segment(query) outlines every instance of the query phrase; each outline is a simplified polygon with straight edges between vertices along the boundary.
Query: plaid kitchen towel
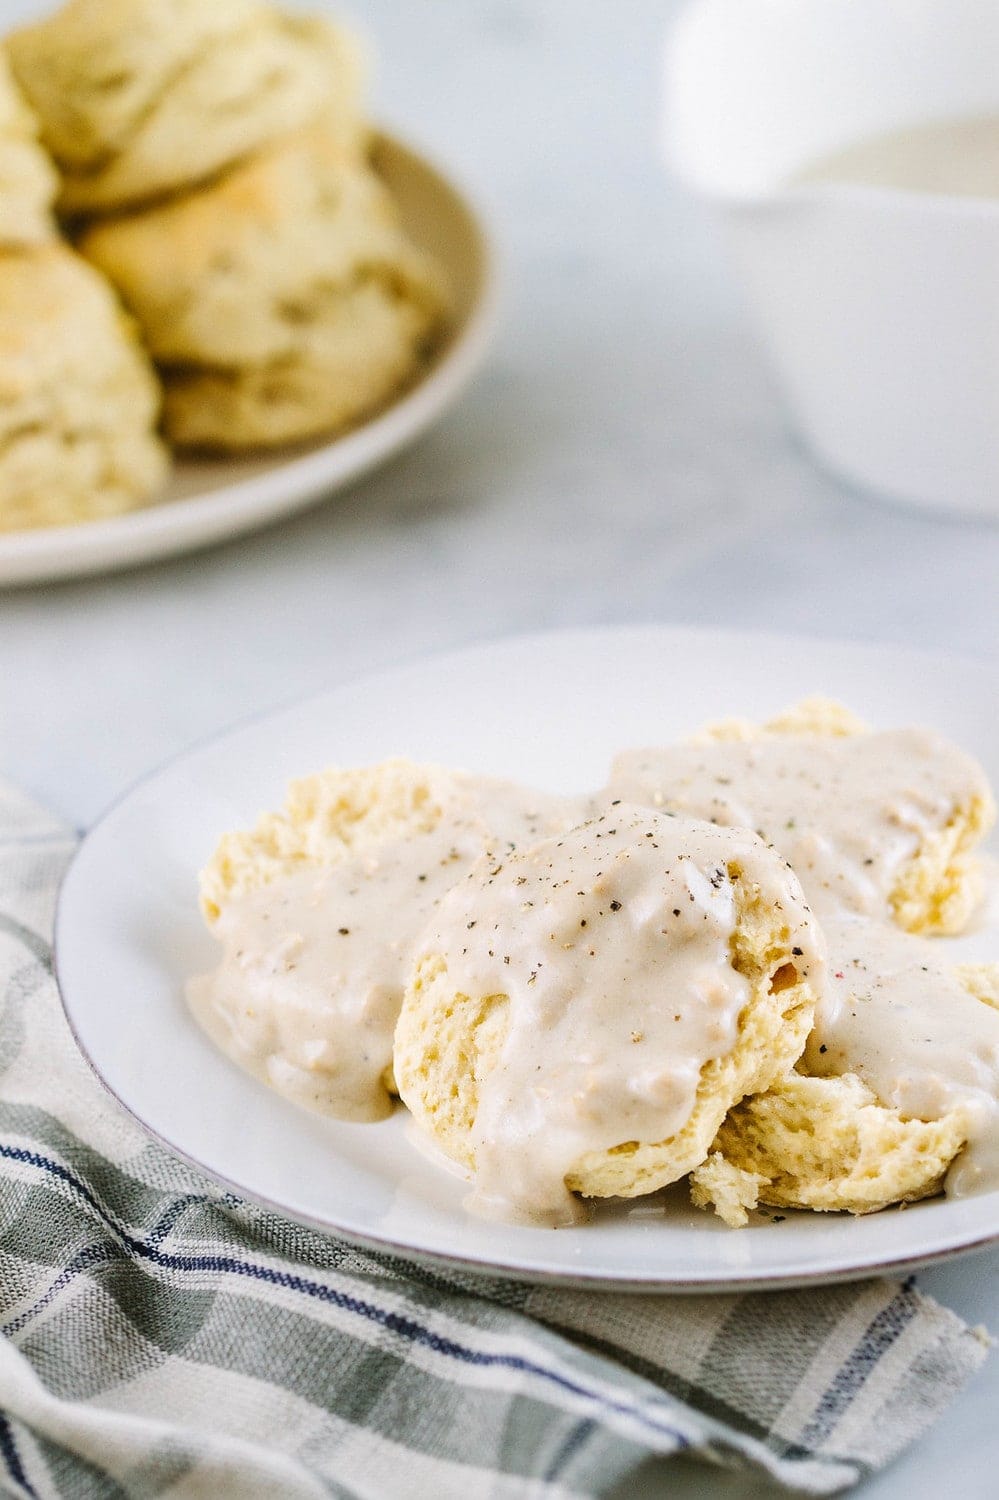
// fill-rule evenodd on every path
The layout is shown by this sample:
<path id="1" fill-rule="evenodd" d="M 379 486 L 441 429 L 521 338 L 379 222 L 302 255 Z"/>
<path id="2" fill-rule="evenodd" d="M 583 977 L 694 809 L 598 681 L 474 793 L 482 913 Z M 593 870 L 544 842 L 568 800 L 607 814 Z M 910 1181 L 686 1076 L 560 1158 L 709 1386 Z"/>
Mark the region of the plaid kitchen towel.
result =
<path id="1" fill-rule="evenodd" d="M 104 1092 L 75 1050 L 53 984 L 49 939 L 56 886 L 75 843 L 67 830 L 16 792 L 0 789 L 0 1492 L 21 1497 L 263 1497 L 386 1500 L 565 1500 L 606 1494 L 649 1455 L 693 1454 L 721 1464 L 753 1466 L 786 1487 L 821 1495 L 844 1489 L 890 1460 L 942 1411 L 985 1356 L 985 1339 L 909 1285 L 885 1282 L 767 1295 L 679 1298 L 582 1292 L 452 1275 L 364 1251 L 290 1223 L 217 1188 L 147 1138 Z"/>

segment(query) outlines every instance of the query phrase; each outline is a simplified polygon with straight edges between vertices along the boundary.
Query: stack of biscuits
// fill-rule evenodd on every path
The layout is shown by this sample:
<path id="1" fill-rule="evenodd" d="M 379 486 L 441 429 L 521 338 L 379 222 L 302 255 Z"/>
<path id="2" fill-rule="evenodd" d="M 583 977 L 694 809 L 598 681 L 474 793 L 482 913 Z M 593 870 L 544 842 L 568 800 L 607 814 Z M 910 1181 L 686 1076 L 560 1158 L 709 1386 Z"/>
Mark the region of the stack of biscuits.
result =
<path id="1" fill-rule="evenodd" d="M 124 422 L 129 391 L 129 442 L 142 448 L 143 463 L 91 464 L 71 502 L 56 474 L 46 474 L 48 502 L 0 477 L 0 528 L 48 524 L 114 511 L 149 498 L 165 472 L 165 453 L 153 431 L 158 416 L 169 445 L 221 454 L 286 444 L 334 433 L 374 412 L 414 378 L 442 332 L 447 301 L 438 268 L 403 233 L 396 204 L 370 164 L 370 140 L 362 109 L 363 65 L 353 38 L 324 20 L 286 13 L 250 0 L 68 0 L 57 13 L 6 38 L 11 75 L 0 77 L 0 242 L 37 244 L 37 263 L 50 265 L 51 288 L 39 296 L 46 318 L 71 317 L 66 338 L 39 331 L 54 400 L 72 408 L 76 362 L 88 362 L 88 389 L 106 426 Z M 9 341 L 17 334 L 6 311 L 33 299 L 9 266 L 0 286 L 0 382 L 22 378 Z M 121 357 L 134 367 L 114 400 L 95 386 L 93 365 L 112 327 Z M 16 421 L 50 444 L 53 417 L 45 411 Z M 57 240 L 52 208 L 77 255 Z M 130 332 L 133 319 L 159 379 Z"/>

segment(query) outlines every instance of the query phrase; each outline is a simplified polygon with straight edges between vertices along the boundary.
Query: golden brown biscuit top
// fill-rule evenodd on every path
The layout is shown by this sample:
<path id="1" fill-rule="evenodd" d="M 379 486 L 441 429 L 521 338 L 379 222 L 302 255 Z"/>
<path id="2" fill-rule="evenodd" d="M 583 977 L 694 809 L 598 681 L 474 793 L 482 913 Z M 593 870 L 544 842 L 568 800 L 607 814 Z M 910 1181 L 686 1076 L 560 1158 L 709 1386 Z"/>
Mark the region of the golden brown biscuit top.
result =
<path id="1" fill-rule="evenodd" d="M 7 43 L 17 80 L 42 118 L 45 140 L 62 164 L 78 169 L 95 167 L 126 144 L 146 110 L 197 56 L 265 15 L 265 7 L 250 0 L 107 0 L 69 0 L 57 12 L 37 23 L 13 32 Z"/>

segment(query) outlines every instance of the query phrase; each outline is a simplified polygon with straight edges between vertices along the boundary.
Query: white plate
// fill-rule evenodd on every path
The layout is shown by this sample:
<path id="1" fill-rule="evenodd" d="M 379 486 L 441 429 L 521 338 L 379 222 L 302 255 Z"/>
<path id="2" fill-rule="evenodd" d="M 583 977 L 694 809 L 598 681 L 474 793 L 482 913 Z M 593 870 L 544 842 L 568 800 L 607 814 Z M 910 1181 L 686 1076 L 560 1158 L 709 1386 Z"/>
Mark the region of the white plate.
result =
<path id="1" fill-rule="evenodd" d="M 351 482 L 410 443 L 456 399 L 485 354 L 496 320 L 496 276 L 484 226 L 466 197 L 427 160 L 384 132 L 376 138 L 373 161 L 399 201 L 404 224 L 413 241 L 437 255 L 447 274 L 454 314 L 451 333 L 418 383 L 380 414 L 339 438 L 253 458 L 177 463 L 164 498 L 150 507 L 107 520 L 15 533 L 0 533 L 0 587 L 121 568 L 192 550 L 252 530 L 303 508 Z"/>
<path id="2" fill-rule="evenodd" d="M 367 763 L 395 753 L 520 779 L 552 790 L 579 791 L 602 784 L 612 752 L 625 745 L 670 740 L 715 717 L 736 713 L 758 718 L 809 692 L 837 695 L 877 725 L 923 722 L 937 727 L 980 756 L 999 783 L 999 731 L 994 674 L 981 665 L 887 649 L 663 628 L 580 631 L 517 639 L 418 663 L 341 688 L 242 727 L 189 753 L 136 787 L 90 833 L 65 880 L 57 920 L 57 965 L 66 1011 L 82 1048 L 110 1090 L 150 1131 L 223 1183 L 288 1215 L 366 1243 L 522 1277 L 672 1291 L 805 1284 L 923 1263 L 999 1239 L 999 1192 L 960 1201 L 941 1200 L 865 1218 L 795 1214 L 736 1232 L 685 1204 L 682 1191 L 606 1211 L 585 1227 L 554 1231 L 481 1223 L 462 1212 L 463 1183 L 420 1154 L 406 1136 L 403 1111 L 377 1125 L 350 1125 L 309 1116 L 243 1074 L 213 1048 L 184 1010 L 184 978 L 213 964 L 216 949 L 197 915 L 196 875 L 220 834 L 280 802 L 287 779 L 331 763 Z M 999 931 L 994 926 L 955 948 L 971 959 L 999 954 Z"/>

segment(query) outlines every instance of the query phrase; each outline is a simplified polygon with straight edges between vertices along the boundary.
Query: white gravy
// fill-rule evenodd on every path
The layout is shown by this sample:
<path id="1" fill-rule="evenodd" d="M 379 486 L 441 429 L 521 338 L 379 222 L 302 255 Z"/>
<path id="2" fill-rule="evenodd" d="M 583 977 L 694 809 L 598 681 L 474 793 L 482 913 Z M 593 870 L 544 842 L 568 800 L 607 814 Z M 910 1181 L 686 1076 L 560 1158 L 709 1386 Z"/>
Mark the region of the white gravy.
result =
<path id="1" fill-rule="evenodd" d="M 564 1181 L 583 1157 L 629 1142 L 665 1142 L 682 1128 L 691 1113 L 702 1068 L 732 1048 L 750 984 L 732 964 L 738 871 L 759 886 L 764 902 L 783 911 L 800 974 L 821 972 L 823 945 L 796 878 L 784 862 L 750 833 L 718 828 L 625 805 L 612 807 L 600 818 L 495 864 L 481 863 L 441 900 L 421 947 L 447 957 L 449 989 L 471 997 L 506 996 L 506 1035 L 499 1062 L 481 1082 L 473 1138 L 477 1178 L 470 1207 L 489 1216 L 552 1223 L 571 1223 L 583 1213 Z"/>
<path id="2" fill-rule="evenodd" d="M 854 1071 L 884 1103 L 918 1119 L 933 1120 L 960 1106 L 968 1118 L 969 1143 L 948 1175 L 948 1193 L 999 1188 L 999 1013 L 971 995 L 958 978 L 946 940 L 921 940 L 892 927 L 889 896 L 905 864 L 959 806 L 990 793 L 978 764 L 938 736 L 916 729 L 838 738 L 777 736 L 748 741 L 721 741 L 623 753 L 613 762 L 611 793 L 718 821 L 752 826 L 779 848 L 800 878 L 829 942 L 829 972 L 805 1055 L 807 1070 L 828 1076 Z"/>
<path id="3" fill-rule="evenodd" d="M 970 994 L 940 942 L 922 940 L 885 925 L 852 919 L 824 921 L 830 954 L 827 988 L 817 1007 L 815 1025 L 804 1052 L 807 1071 L 818 1075 L 857 1074 L 883 1102 L 910 1117 L 932 1121 L 959 1107 L 966 1113 L 969 1143 L 952 1168 L 945 1188 L 953 1195 L 999 1187 L 999 1011 Z"/>
<path id="4" fill-rule="evenodd" d="M 814 184 L 848 184 L 963 197 L 998 198 L 999 194 L 999 115 L 929 123 L 867 138 L 809 164 L 793 178 L 791 186 Z"/>
<path id="5" fill-rule="evenodd" d="M 947 741 L 929 731 L 904 729 L 845 737 L 774 736 L 748 741 L 719 741 L 622 752 L 613 762 L 608 795 L 681 813 L 723 825 L 750 827 L 776 846 L 793 867 L 819 917 L 844 911 L 879 919 L 890 917 L 889 898 L 903 869 L 925 841 L 974 795 L 988 798 L 988 786 L 978 765 Z"/>
<path id="6" fill-rule="evenodd" d="M 324 870 L 305 870 L 233 899 L 223 909 L 214 930 L 224 949 L 216 970 L 188 982 L 188 1002 L 198 1021 L 217 1045 L 238 1064 L 296 1103 L 343 1119 L 361 1121 L 382 1118 L 393 1108 L 388 1088 L 394 1030 L 416 941 L 437 900 L 488 849 L 500 855 L 567 827 L 589 814 L 589 802 L 538 794 L 505 782 L 456 774 L 439 823 L 431 832 L 394 839 L 361 851 Z"/>

